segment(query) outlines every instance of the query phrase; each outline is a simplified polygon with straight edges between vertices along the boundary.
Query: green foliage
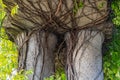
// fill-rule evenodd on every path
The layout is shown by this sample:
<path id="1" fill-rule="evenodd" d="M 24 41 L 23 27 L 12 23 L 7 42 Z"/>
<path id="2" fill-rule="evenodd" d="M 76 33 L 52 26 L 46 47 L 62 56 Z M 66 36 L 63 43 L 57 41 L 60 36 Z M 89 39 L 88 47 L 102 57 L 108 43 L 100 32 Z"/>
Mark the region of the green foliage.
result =
<path id="1" fill-rule="evenodd" d="M 44 80 L 66 80 L 67 78 L 66 77 L 66 73 L 65 75 L 64 69 L 60 68 L 56 71 L 55 75 L 50 76 L 49 78 L 45 78 Z"/>
<path id="2" fill-rule="evenodd" d="M 11 77 L 12 79 L 13 80 L 28 80 L 27 75 L 31 74 L 32 72 L 32 70 L 30 70 L 26 71 L 22 70 L 18 72 L 14 73 L 14 76 L 13 73 L 15 69 L 17 69 L 18 62 L 17 61 L 18 57 L 18 53 L 16 45 L 10 41 L 8 39 L 7 34 L 6 36 L 5 31 L 2 27 L 0 30 L 0 80 L 6 80 L 6 79 Z"/>
<path id="3" fill-rule="evenodd" d="M 16 68 L 17 68 L 17 50 L 15 44 L 14 45 L 11 41 L 7 40 L 8 38 L 6 34 L 5 35 L 5 31 L 2 27 L 1 29 L 2 25 L 2 21 L 5 15 L 4 8 L 7 7 L 3 4 L 2 0 L 0 0 L 0 80 L 7 80 L 5 79 L 9 76 L 7 75 L 10 75 L 13 69 Z"/>
<path id="4" fill-rule="evenodd" d="M 112 8 L 114 11 L 115 18 L 113 20 L 114 24 L 119 25 L 120 25 L 120 0 L 113 0 L 112 4 Z"/>
<path id="5" fill-rule="evenodd" d="M 74 7 L 73 12 L 76 14 L 79 9 L 83 7 L 83 2 L 81 1 L 82 2 L 77 2 L 77 0 L 74 0 Z"/>
<path id="6" fill-rule="evenodd" d="M 120 80 L 120 27 L 119 27 L 114 35 L 112 42 L 108 45 L 109 49 L 109 50 L 104 57 L 104 66 L 105 80 Z"/>
<path id="7" fill-rule="evenodd" d="M 0 40 L 0 79 L 2 80 L 6 80 L 7 75 L 10 75 L 12 71 L 12 69 L 17 68 L 17 50 L 15 44 L 14 45 L 11 41 L 7 40 L 6 41 L 7 37 L 4 33 L 4 31 L 2 28 L 1 31 L 2 36 L 6 37 L 3 39 L 2 37 Z"/>
<path id="8" fill-rule="evenodd" d="M 18 5 L 16 5 L 12 8 L 11 13 L 12 17 L 13 16 L 18 13 L 18 7 L 19 9 Z"/>
<path id="9" fill-rule="evenodd" d="M 0 11 L 4 9 L 6 7 L 5 3 L 4 5 L 2 0 L 0 0 Z"/>
<path id="10" fill-rule="evenodd" d="M 111 43 L 107 45 L 109 48 L 109 50 L 104 57 L 103 61 L 104 59 L 104 71 L 105 79 L 103 80 L 120 80 L 120 1 L 118 0 L 114 0 L 112 3 L 112 8 L 114 11 L 115 19 L 114 17 L 113 21 L 116 26 L 115 27 L 117 28 L 115 32 L 114 31 L 113 39 Z"/>
<path id="11" fill-rule="evenodd" d="M 26 71 L 22 70 L 18 72 L 12 79 L 13 80 L 28 80 L 28 77 L 26 77 L 34 72 L 31 70 Z"/>
<path id="12" fill-rule="evenodd" d="M 8 36 L 6 34 L 4 29 L 2 27 L 1 29 L 2 25 L 2 22 L 4 18 L 6 13 L 5 14 L 4 8 L 7 7 L 3 4 L 2 0 L 0 0 L 0 76 L 0 80 L 12 79 L 13 80 L 28 80 L 27 75 L 31 74 L 32 71 L 28 70 L 30 71 L 24 71 L 22 70 L 18 72 L 17 71 L 13 71 L 17 69 L 18 61 L 17 63 L 18 56 L 18 52 L 15 44 L 8 40 Z M 16 4 L 16 7 L 15 5 L 11 11 L 11 15 L 13 16 L 17 13 L 17 9 L 18 7 Z"/>

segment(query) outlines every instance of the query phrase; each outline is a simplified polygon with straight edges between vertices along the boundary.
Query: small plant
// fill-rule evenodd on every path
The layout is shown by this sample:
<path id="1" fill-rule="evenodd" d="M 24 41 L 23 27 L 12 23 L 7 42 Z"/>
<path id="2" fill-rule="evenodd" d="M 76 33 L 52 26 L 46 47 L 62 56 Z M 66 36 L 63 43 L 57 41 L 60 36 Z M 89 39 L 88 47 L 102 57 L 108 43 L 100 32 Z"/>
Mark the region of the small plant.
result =
<path id="1" fill-rule="evenodd" d="M 49 77 L 44 79 L 45 80 L 67 80 L 66 77 L 66 75 L 63 69 L 59 68 L 56 72 L 55 75 L 53 75 Z"/>
<path id="2" fill-rule="evenodd" d="M 78 0 L 74 0 L 74 5 L 73 12 L 76 14 L 78 10 L 84 6 L 83 2 L 82 1 L 78 2 L 76 1 Z"/>

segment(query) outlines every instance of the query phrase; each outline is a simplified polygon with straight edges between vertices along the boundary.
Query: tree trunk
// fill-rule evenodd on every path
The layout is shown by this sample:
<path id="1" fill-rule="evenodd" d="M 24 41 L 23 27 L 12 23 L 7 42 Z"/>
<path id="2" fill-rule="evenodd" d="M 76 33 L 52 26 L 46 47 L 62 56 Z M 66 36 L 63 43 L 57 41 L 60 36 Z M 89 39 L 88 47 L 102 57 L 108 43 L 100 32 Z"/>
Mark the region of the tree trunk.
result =
<path id="1" fill-rule="evenodd" d="M 50 77 L 49 76 L 54 74 L 55 64 L 54 66 L 55 61 L 54 63 L 55 59 L 54 61 L 55 57 L 54 59 L 55 56 L 54 51 L 57 40 L 56 41 L 56 36 L 50 33 L 49 33 L 43 31 L 39 32 L 38 32 L 32 35 L 28 41 L 27 40 L 25 44 L 24 42 L 26 38 L 27 33 L 25 32 L 23 32 L 17 36 L 17 44 L 20 50 L 19 51 L 19 61 L 18 59 L 19 66 L 19 70 L 23 69 L 28 70 L 33 70 L 33 74 L 32 74 L 28 76 L 29 80 L 42 80 L 46 77 Z"/>
<path id="2" fill-rule="evenodd" d="M 74 41 L 72 41 L 73 39 L 73 37 L 71 33 L 67 33 L 65 39 L 66 39 L 67 47 L 68 48 L 67 51 L 67 67 L 66 71 L 68 80 L 103 80 L 103 76 L 102 63 L 102 44 L 104 40 L 104 37 L 102 33 L 100 32 L 87 30 L 83 30 L 81 31 L 80 31 Z M 74 47 L 76 48 L 73 48 Z"/>
<path id="3" fill-rule="evenodd" d="M 54 36 L 58 34 L 60 34 L 65 35 L 66 45 L 67 43 L 67 48 L 66 52 L 67 56 L 66 73 L 67 73 L 68 80 L 103 80 L 102 61 L 102 56 L 101 49 L 104 38 L 102 32 L 105 34 L 111 34 L 111 26 L 108 26 L 108 18 L 110 10 L 110 5 L 109 0 L 3 0 L 4 4 L 8 7 L 4 7 L 6 8 L 7 15 L 7 23 L 5 20 L 4 22 L 6 30 L 9 35 L 18 46 L 19 52 L 18 60 L 19 64 L 19 70 L 23 69 L 28 70 L 33 70 L 33 74 L 29 75 L 29 80 L 43 80 L 44 77 L 47 77 L 53 74 L 54 74 L 54 63 L 55 56 L 54 52 L 55 46 L 57 43 L 57 37 L 59 42 L 59 36 Z M 16 12 L 16 14 L 14 9 L 17 4 L 19 7 Z M 14 15 L 11 13 L 13 10 Z M 56 34 L 54 35 L 54 33 L 58 33 Z M 87 29 L 89 30 L 84 30 Z"/>

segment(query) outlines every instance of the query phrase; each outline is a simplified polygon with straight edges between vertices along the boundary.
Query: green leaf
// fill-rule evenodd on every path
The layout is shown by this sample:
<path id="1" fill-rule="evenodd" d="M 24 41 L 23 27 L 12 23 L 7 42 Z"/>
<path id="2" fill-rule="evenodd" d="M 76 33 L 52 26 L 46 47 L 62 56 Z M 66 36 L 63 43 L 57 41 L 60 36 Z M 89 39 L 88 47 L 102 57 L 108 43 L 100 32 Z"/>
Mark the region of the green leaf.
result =
<path id="1" fill-rule="evenodd" d="M 12 8 L 11 13 L 12 17 L 13 16 L 18 13 L 18 7 L 19 9 L 18 5 L 16 5 Z"/>

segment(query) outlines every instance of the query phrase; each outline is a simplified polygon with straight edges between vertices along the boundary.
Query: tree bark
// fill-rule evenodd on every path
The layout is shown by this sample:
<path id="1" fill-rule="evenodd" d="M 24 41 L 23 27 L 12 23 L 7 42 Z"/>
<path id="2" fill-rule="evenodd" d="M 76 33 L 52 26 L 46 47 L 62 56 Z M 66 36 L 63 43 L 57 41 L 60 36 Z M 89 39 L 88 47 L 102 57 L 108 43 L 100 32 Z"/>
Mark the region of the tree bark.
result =
<path id="1" fill-rule="evenodd" d="M 17 36 L 17 44 L 19 48 L 19 56 L 18 60 L 19 66 L 19 70 L 23 69 L 28 70 L 33 70 L 33 74 L 32 74 L 28 76 L 29 80 L 42 80 L 46 77 L 48 77 L 54 74 L 55 64 L 54 65 L 55 61 L 54 63 L 55 56 L 54 52 L 55 46 L 57 41 L 56 36 L 51 33 L 46 33 L 48 32 L 40 31 L 42 32 L 38 32 L 32 35 L 29 40 L 24 43 L 24 42 L 26 38 L 27 33 L 25 32 L 23 32 Z"/>
<path id="2" fill-rule="evenodd" d="M 55 57 L 54 50 L 57 43 L 57 38 L 59 38 L 59 36 L 54 36 L 58 34 L 66 35 L 65 36 L 65 38 L 67 46 L 67 50 L 65 56 L 67 53 L 67 58 L 66 71 L 68 80 L 103 80 L 102 61 L 102 56 L 101 49 L 104 38 L 102 32 L 104 32 L 104 34 L 109 33 L 112 31 L 111 26 L 108 26 L 108 18 L 110 10 L 110 5 L 109 0 L 3 0 L 4 4 L 8 7 L 4 7 L 6 8 L 7 15 L 6 13 L 7 18 L 4 21 L 4 26 L 11 39 L 18 45 L 19 52 L 18 59 L 18 64 L 19 70 L 23 69 L 28 70 L 33 70 L 33 74 L 32 74 L 28 76 L 29 80 L 43 80 L 44 77 L 47 77 L 53 74 L 54 74 L 54 61 Z M 11 15 L 11 14 L 12 9 L 17 5 L 19 6 L 17 13 L 13 15 Z M 81 31 L 79 32 L 77 34 L 77 31 Z M 54 35 L 54 33 L 58 33 L 56 34 Z M 84 30 L 87 29 L 89 30 Z M 106 35 L 105 38 L 107 37 Z"/>
<path id="3" fill-rule="evenodd" d="M 103 80 L 103 76 L 102 63 L 102 44 L 104 40 L 104 37 L 102 33 L 97 31 L 83 30 L 79 32 L 76 38 L 77 41 L 72 41 L 73 39 L 73 37 L 71 33 L 67 33 L 65 39 L 66 39 L 67 47 L 68 48 L 67 51 L 67 69 L 66 67 L 67 79 L 70 80 Z M 74 46 L 75 46 L 75 48 L 71 47 Z"/>

